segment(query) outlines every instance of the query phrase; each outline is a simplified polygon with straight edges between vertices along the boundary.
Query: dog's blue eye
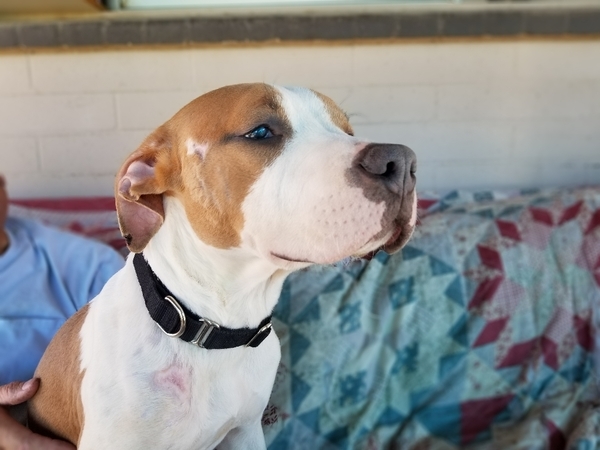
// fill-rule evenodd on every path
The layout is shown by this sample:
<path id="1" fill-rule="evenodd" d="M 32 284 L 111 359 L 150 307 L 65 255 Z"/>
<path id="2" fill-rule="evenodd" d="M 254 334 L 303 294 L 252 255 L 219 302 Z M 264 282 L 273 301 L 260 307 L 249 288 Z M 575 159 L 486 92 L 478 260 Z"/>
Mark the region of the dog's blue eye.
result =
<path id="1" fill-rule="evenodd" d="M 268 139 L 274 136 L 273 132 L 265 125 L 261 125 L 252 130 L 244 135 L 244 137 L 249 139 L 256 140 Z"/>

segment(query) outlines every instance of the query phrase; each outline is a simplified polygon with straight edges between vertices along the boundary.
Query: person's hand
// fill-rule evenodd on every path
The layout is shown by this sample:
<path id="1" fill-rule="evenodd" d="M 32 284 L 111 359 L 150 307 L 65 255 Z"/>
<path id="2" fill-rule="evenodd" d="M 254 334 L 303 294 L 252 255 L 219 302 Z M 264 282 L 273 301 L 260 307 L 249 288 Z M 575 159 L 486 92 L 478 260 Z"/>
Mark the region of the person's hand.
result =
<path id="1" fill-rule="evenodd" d="M 69 443 L 44 437 L 36 434 L 31 431 L 12 418 L 3 406 L 9 406 L 18 404 L 24 402 L 33 397 L 39 386 L 39 380 L 30 380 L 26 382 L 15 382 L 0 386 L 0 450 L 15 450 L 19 449 L 36 450 L 73 450 L 76 448 Z"/>

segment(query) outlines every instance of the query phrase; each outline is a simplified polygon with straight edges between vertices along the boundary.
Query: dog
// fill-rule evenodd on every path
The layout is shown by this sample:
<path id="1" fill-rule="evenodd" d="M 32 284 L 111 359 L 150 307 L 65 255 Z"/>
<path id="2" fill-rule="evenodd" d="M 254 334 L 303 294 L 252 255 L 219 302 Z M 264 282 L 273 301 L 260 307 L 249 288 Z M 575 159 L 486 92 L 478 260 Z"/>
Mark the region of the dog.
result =
<path id="1" fill-rule="evenodd" d="M 41 381 L 40 389 L 29 405 L 30 422 L 34 430 L 69 441 L 81 449 L 265 449 L 261 418 L 269 398 L 280 358 L 280 343 L 271 328 L 271 315 L 287 274 L 314 264 L 330 264 L 349 257 L 364 257 L 380 249 L 392 253 L 403 247 L 416 225 L 416 156 L 407 146 L 375 143 L 355 137 L 346 114 L 328 97 L 306 88 L 290 88 L 257 83 L 229 86 L 214 90 L 192 101 L 151 134 L 126 160 L 116 177 L 116 203 L 119 225 L 131 251 L 124 268 L 111 278 L 98 296 L 65 323 L 48 347 L 35 374 Z"/>

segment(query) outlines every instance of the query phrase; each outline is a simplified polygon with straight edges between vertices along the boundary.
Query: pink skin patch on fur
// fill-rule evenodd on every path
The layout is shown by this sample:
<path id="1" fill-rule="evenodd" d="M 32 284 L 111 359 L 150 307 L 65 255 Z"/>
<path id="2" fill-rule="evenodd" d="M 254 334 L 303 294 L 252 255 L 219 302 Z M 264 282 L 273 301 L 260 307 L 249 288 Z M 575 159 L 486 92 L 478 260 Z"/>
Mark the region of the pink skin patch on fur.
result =
<path id="1" fill-rule="evenodd" d="M 191 389 L 191 367 L 186 368 L 182 367 L 179 363 L 175 362 L 174 364 L 154 373 L 153 380 L 154 384 L 157 389 L 172 395 L 182 400 L 189 398 L 189 394 Z"/>
<path id="2" fill-rule="evenodd" d="M 171 405 L 163 409 L 162 419 L 166 426 L 174 426 L 187 416 L 192 409 L 192 370 L 191 366 L 183 366 L 179 361 L 175 360 L 172 364 L 161 370 L 153 373 L 151 380 L 151 388 L 157 396 L 162 398 L 166 405 Z M 152 405 L 151 409 L 154 410 L 156 406 Z"/>

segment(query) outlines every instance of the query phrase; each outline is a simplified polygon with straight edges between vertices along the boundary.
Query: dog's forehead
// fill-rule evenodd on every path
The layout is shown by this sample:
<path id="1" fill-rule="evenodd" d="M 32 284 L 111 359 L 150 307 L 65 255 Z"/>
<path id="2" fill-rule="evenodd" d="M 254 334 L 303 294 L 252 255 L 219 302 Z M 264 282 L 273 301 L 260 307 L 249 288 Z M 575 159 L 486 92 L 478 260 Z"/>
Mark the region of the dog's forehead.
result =
<path id="1" fill-rule="evenodd" d="M 331 98 L 310 89 L 299 87 L 290 87 L 274 86 L 280 94 L 280 102 L 288 117 L 294 129 L 310 127 L 312 122 L 319 122 L 331 131 L 339 129 L 346 133 L 352 134 L 352 129 L 348 121 L 348 117 Z"/>
<path id="2" fill-rule="evenodd" d="M 224 87 L 207 93 L 188 104 L 172 119 L 191 139 L 206 142 L 217 142 L 224 134 L 233 131 L 251 131 L 243 128 L 259 124 L 270 115 L 279 117 L 290 125 L 293 131 L 301 133 L 317 121 L 332 131 L 339 130 L 352 135 L 352 129 L 345 114 L 332 99 L 313 90 L 301 87 L 286 87 L 261 83 L 249 83 Z"/>
<path id="3" fill-rule="evenodd" d="M 188 138 L 212 142 L 221 140 L 224 134 L 234 131 L 244 131 L 244 126 L 250 126 L 267 114 L 283 116 L 285 115 L 280 103 L 279 92 L 272 86 L 260 83 L 254 84 L 242 84 L 224 87 L 207 93 L 199 97 L 182 108 L 171 120 L 172 125 Z"/>

